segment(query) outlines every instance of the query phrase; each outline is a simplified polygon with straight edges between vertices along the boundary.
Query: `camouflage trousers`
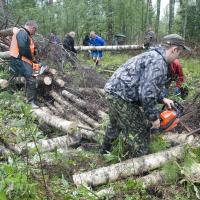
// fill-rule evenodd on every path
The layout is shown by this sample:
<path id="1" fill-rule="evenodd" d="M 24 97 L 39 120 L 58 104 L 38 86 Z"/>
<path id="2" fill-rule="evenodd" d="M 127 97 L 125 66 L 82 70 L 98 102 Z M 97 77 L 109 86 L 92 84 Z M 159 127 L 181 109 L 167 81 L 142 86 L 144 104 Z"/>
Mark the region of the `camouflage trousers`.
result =
<path id="1" fill-rule="evenodd" d="M 110 120 L 107 126 L 107 127 L 103 143 L 103 149 L 108 151 L 111 149 L 112 143 L 115 139 L 117 139 L 120 133 L 124 134 L 126 137 L 131 136 L 131 147 L 130 152 L 131 150 L 131 155 L 138 156 L 140 156 L 148 153 L 148 150 L 150 138 L 150 132 L 148 131 L 148 127 L 146 118 L 140 108 L 136 103 L 127 102 L 120 98 L 112 96 L 107 94 L 107 96 L 106 97 L 109 109 L 109 116 Z"/>

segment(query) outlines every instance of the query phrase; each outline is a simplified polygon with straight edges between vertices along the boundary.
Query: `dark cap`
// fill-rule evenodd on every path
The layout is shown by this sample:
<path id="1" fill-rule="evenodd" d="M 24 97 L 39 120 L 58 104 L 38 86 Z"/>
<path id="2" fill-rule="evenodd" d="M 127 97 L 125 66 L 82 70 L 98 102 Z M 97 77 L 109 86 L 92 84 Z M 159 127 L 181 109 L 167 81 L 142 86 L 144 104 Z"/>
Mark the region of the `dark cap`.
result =
<path id="1" fill-rule="evenodd" d="M 163 40 L 163 44 L 173 45 L 177 46 L 181 46 L 186 50 L 190 51 L 190 48 L 186 46 L 185 47 L 185 42 L 183 38 L 184 37 L 182 37 L 177 34 L 172 34 L 164 36 Z"/>

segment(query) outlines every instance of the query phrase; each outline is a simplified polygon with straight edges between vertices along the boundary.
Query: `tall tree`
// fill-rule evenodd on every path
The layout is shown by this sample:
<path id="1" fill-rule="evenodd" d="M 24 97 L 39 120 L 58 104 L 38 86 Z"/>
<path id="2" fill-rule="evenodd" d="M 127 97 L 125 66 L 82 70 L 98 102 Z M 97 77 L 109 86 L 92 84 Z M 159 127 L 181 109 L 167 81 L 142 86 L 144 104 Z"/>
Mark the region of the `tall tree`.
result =
<path id="1" fill-rule="evenodd" d="M 169 34 L 172 33 L 173 29 L 174 21 L 174 12 L 175 4 L 175 0 L 170 0 L 169 9 L 169 19 L 168 32 Z"/>
<path id="2" fill-rule="evenodd" d="M 157 0 L 157 12 L 156 17 L 155 30 L 156 34 L 158 35 L 159 26 L 160 18 L 160 12 L 161 0 Z"/>

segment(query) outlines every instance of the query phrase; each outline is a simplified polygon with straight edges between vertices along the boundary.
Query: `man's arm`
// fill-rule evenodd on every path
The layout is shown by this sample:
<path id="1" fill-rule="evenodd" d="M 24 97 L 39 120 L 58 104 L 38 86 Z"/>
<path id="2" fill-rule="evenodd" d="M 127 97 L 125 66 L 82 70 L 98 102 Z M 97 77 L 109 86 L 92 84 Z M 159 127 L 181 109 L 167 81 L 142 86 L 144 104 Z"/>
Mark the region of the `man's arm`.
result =
<path id="1" fill-rule="evenodd" d="M 29 34 L 24 31 L 22 29 L 21 32 L 20 30 L 16 36 L 18 44 L 19 52 L 20 56 L 24 56 L 29 59 L 32 60 L 33 60 L 33 59 L 30 48 L 30 40 L 28 35 Z"/>
<path id="2" fill-rule="evenodd" d="M 163 102 L 163 98 L 160 96 L 162 87 L 164 86 L 165 82 L 167 79 L 167 67 L 163 60 L 159 59 L 161 60 L 151 60 L 151 61 L 148 65 L 144 73 L 141 78 L 139 89 L 139 98 L 144 110 L 147 117 L 150 121 L 155 121 L 160 118 L 159 117 L 159 111 L 156 106 L 158 102 Z"/>

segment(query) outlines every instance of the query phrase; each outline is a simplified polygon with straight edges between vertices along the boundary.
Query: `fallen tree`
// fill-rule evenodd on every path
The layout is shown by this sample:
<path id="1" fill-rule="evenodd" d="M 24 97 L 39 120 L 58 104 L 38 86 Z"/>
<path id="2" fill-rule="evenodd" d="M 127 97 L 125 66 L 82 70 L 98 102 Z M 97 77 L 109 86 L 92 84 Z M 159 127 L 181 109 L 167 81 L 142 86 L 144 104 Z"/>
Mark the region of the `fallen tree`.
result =
<path id="1" fill-rule="evenodd" d="M 55 148 L 66 149 L 69 147 L 79 143 L 81 139 L 81 138 L 80 134 L 73 134 L 73 136 L 71 135 L 67 135 L 50 139 L 43 139 L 36 141 L 36 144 L 34 142 L 24 143 L 16 145 L 16 149 L 20 149 L 20 152 L 23 152 L 27 147 L 30 150 L 36 148 L 36 145 L 38 146 L 40 152 L 45 152 L 54 150 Z"/>
<path id="2" fill-rule="evenodd" d="M 126 161 L 105 167 L 97 169 L 91 171 L 73 175 L 73 180 L 74 182 L 77 186 L 82 185 L 86 185 L 95 186 L 100 185 L 117 180 L 128 177 L 128 176 L 141 174 L 143 173 L 160 167 L 167 162 L 173 159 L 178 159 L 182 158 L 184 150 L 185 145 L 184 144 L 174 147 L 170 148 L 170 149 L 153 154 L 147 155 L 137 158 L 130 159 Z"/>
<path id="3" fill-rule="evenodd" d="M 46 112 L 41 109 L 33 109 L 32 111 L 35 116 L 41 120 L 42 120 L 47 124 L 60 130 L 66 133 L 71 133 L 75 131 L 77 127 L 77 125 L 76 123 L 72 121 L 68 121 L 57 116 L 51 115 L 50 113 Z"/>
<path id="4" fill-rule="evenodd" d="M 139 45 L 119 45 L 115 46 L 75 46 L 75 49 L 79 51 L 97 50 L 109 51 L 113 51 L 117 50 L 121 51 L 122 50 L 142 50 L 143 48 L 143 46 Z"/>

